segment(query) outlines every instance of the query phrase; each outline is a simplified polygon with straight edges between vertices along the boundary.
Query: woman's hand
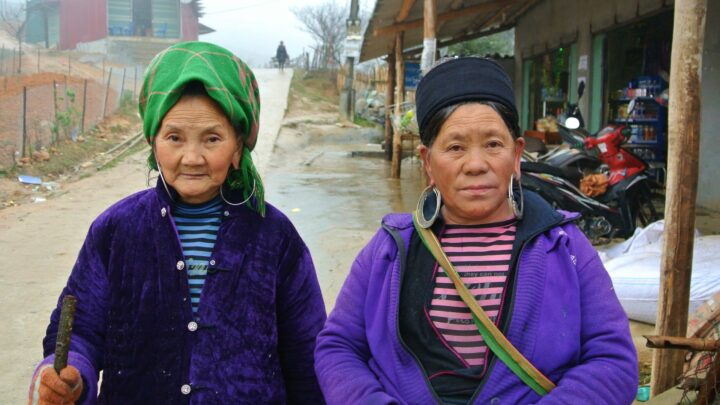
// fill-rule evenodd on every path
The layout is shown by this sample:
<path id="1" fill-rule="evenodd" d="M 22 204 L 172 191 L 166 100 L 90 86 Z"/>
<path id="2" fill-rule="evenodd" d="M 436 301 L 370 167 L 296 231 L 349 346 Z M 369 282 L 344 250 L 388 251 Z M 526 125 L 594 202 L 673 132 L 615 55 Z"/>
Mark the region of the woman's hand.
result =
<path id="1" fill-rule="evenodd" d="M 33 404 L 33 398 L 37 397 L 37 404 L 42 405 L 58 404 L 67 405 L 72 405 L 79 399 L 83 391 L 83 385 L 82 378 L 77 368 L 69 366 L 61 370 L 59 376 L 54 368 L 50 366 L 39 370 L 39 383 L 35 383 L 29 400 L 29 404 Z"/>

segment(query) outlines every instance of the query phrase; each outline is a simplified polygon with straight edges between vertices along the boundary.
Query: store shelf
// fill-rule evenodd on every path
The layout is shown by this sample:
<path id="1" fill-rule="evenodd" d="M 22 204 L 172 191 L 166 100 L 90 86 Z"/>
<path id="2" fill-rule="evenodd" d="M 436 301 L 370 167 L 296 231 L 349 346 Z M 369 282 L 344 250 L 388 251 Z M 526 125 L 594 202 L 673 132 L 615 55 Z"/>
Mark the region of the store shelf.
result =
<path id="1" fill-rule="evenodd" d="M 615 119 L 611 121 L 612 123 L 617 124 L 654 124 L 657 122 L 657 118 L 650 118 L 640 119 L 634 118 L 636 119 Z"/>
<path id="2" fill-rule="evenodd" d="M 650 163 L 660 163 L 665 161 L 666 155 L 667 123 L 667 107 L 659 102 L 653 97 L 636 97 L 634 114 L 639 114 L 640 118 L 636 117 L 623 117 L 623 109 L 632 99 L 626 98 L 610 100 L 611 116 L 615 118 L 609 121 L 614 124 L 626 125 L 630 128 L 632 135 L 629 142 L 626 146 L 630 149 L 635 149 L 638 155 Z"/>

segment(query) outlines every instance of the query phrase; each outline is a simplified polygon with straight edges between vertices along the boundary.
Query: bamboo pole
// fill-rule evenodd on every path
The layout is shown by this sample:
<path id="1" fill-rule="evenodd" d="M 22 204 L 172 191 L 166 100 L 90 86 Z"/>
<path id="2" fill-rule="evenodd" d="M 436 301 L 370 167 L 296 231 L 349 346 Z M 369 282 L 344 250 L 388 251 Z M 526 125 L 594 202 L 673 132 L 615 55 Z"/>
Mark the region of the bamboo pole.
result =
<path id="1" fill-rule="evenodd" d="M 700 78 L 705 24 L 706 0 L 679 0 L 675 1 L 670 83 L 671 98 L 669 108 L 668 161 L 663 255 L 661 259 L 661 285 L 655 334 L 663 336 L 686 336 L 694 238 L 695 209 L 697 192 L 700 127 Z M 653 355 L 651 384 L 653 396 L 672 388 L 683 369 L 684 350 L 656 350 Z"/>
<path id="2" fill-rule="evenodd" d="M 404 85 L 404 62 L 402 53 L 403 49 L 403 32 L 398 32 L 395 37 L 395 48 L 396 82 L 395 108 L 394 112 L 395 118 L 398 122 L 401 114 L 401 104 L 403 103 L 405 90 Z M 400 178 L 401 170 L 402 147 L 401 134 L 396 128 L 393 132 L 393 153 L 391 167 L 391 178 Z"/>
<path id="3" fill-rule="evenodd" d="M 390 54 L 388 54 L 387 62 L 388 68 L 386 82 L 385 123 L 385 150 L 386 160 L 391 161 L 393 154 L 393 131 L 392 120 L 393 112 L 390 107 L 394 105 L 395 83 L 395 60 L 394 47 Z"/>

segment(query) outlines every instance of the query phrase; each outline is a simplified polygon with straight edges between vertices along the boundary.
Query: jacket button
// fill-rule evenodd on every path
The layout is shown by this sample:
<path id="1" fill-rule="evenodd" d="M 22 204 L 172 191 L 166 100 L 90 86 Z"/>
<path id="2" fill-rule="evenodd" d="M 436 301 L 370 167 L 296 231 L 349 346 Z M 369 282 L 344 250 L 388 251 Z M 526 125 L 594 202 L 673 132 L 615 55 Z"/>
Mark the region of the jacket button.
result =
<path id="1" fill-rule="evenodd" d="M 189 384 L 186 384 L 182 385 L 180 390 L 183 395 L 189 395 L 192 390 L 190 385 Z"/>
<path id="2" fill-rule="evenodd" d="M 192 321 L 188 323 L 187 327 L 189 331 L 193 332 L 197 330 L 198 328 L 198 324 L 194 321 Z"/>
<path id="3" fill-rule="evenodd" d="M 213 266 L 217 263 L 216 262 L 214 259 L 211 259 L 209 262 L 210 265 Z"/>
<path id="4" fill-rule="evenodd" d="M 184 261 L 180 260 L 181 261 L 178 261 L 176 265 L 176 269 L 180 271 L 184 270 L 185 266 L 185 265 Z"/>
<path id="5" fill-rule="evenodd" d="M 167 210 L 164 206 L 161 210 L 161 216 L 164 217 L 167 215 Z"/>
<path id="6" fill-rule="evenodd" d="M 226 217 L 228 217 L 230 215 L 229 211 L 225 210 L 227 211 L 224 211 L 223 215 Z"/>

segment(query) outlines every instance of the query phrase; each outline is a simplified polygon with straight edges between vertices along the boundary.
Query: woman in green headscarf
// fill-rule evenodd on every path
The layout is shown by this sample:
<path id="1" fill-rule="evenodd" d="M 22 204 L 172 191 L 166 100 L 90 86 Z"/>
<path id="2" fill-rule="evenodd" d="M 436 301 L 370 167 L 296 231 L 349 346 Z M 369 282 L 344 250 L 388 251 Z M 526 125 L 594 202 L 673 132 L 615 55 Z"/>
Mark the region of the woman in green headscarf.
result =
<path id="1" fill-rule="evenodd" d="M 123 199 L 99 216 L 92 225 L 60 300 L 68 294 L 78 298 L 68 365 L 57 375 L 52 366 L 60 309 L 53 311 L 44 344 L 45 359 L 36 370 L 30 395 L 41 403 L 284 403 L 322 403 L 322 399 L 313 370 L 313 353 L 316 336 L 325 321 L 325 311 L 314 268 L 307 248 L 286 216 L 264 201 L 263 185 L 249 154 L 257 142 L 260 105 L 258 88 L 252 71 L 228 50 L 210 43 L 188 42 L 175 45 L 158 54 L 147 69 L 139 101 L 145 136 L 153 149 L 148 160 L 150 167 L 160 172 L 157 186 Z M 102 387 L 98 388 L 98 373 L 103 370 Z"/>

